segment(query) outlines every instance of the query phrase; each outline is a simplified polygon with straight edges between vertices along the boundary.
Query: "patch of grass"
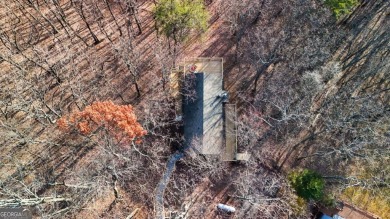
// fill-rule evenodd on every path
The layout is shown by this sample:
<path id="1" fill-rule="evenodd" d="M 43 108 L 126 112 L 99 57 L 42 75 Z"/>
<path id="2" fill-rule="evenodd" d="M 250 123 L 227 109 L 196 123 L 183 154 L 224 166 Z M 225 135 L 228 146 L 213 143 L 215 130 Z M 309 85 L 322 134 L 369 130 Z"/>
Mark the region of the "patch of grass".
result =
<path id="1" fill-rule="evenodd" d="M 359 5 L 359 1 L 357 0 L 325 0 L 325 5 L 327 5 L 332 11 L 335 17 L 338 19 L 344 15 L 347 15 L 351 13 L 355 7 Z"/>
<path id="2" fill-rule="evenodd" d="M 384 188 L 372 190 L 372 189 L 369 190 L 364 188 L 358 187 L 350 187 L 344 190 L 341 197 L 346 201 L 350 202 L 360 208 L 366 210 L 371 213 L 375 214 L 383 218 L 388 218 L 390 210 L 390 188 Z"/>
<path id="3" fill-rule="evenodd" d="M 303 216 L 307 214 L 307 205 L 308 205 L 306 200 L 300 197 L 296 197 L 296 198 L 292 203 L 291 201 L 290 205 L 292 208 L 294 213 L 299 216 Z"/>

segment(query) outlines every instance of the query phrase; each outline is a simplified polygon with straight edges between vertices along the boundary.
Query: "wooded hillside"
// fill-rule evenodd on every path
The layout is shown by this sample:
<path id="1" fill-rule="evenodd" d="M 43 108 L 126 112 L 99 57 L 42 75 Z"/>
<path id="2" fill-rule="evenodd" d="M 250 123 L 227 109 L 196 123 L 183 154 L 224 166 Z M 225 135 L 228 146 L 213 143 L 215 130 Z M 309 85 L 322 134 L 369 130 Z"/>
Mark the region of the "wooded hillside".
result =
<path id="1" fill-rule="evenodd" d="M 169 1 L 128 0 L 2 0 L 0 7 L 0 207 L 25 206 L 39 218 L 157 218 L 156 202 L 161 202 L 165 212 L 183 218 L 311 218 L 313 206 L 334 204 L 341 199 L 384 218 L 390 218 L 390 193 L 390 2 L 386 0 L 368 1 L 355 1 L 341 9 L 334 1 L 306 0 L 255 1 L 217 0 L 194 1 L 175 0 L 177 12 L 169 14 L 167 7 L 159 7 Z M 215 157 L 200 155 L 191 150 L 183 151 L 182 123 L 176 119 L 175 100 L 171 97 L 169 87 L 171 69 L 193 57 L 222 57 L 224 61 L 223 82 L 232 102 L 237 103 L 238 151 L 252 154 L 249 162 L 223 162 Z M 290 177 L 304 168 L 315 172 L 324 182 L 324 190 L 316 201 L 298 196 Z M 161 201 L 155 196 L 171 156 L 183 153 L 175 162 Z M 219 202 L 237 207 L 235 214 L 227 214 L 215 208 Z M 71 125 L 65 129 L 57 127 L 66 124 Z"/>

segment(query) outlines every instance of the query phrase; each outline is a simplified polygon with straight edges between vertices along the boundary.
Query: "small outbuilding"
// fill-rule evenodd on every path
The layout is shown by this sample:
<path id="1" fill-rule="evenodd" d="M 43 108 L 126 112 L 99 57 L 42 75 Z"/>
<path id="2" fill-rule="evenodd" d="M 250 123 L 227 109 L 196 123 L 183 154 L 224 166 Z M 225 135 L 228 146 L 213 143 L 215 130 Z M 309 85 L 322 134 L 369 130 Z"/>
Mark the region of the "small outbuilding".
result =
<path id="1" fill-rule="evenodd" d="M 229 104 L 229 93 L 224 89 L 223 82 L 223 58 L 197 58 L 189 61 L 185 61 L 180 67 L 172 70 L 171 77 L 171 91 L 176 103 L 176 108 L 177 118 L 182 118 L 184 125 L 184 133 L 185 145 L 194 148 L 198 153 L 206 155 L 216 155 L 221 156 L 222 160 L 228 161 L 241 160 L 248 160 L 250 156 L 246 153 L 241 154 L 237 152 L 237 127 L 236 104 Z"/>

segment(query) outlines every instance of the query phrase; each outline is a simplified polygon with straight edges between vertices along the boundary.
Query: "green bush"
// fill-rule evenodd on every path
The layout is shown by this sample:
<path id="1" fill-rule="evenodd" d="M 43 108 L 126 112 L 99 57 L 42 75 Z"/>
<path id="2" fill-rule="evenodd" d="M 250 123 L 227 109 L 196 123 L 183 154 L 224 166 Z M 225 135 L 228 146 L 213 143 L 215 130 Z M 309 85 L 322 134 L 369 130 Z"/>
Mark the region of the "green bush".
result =
<path id="1" fill-rule="evenodd" d="M 350 14 L 355 7 L 359 4 L 359 1 L 357 0 L 325 0 L 325 4 L 330 7 L 335 17 L 338 19 L 342 16 L 345 15 Z"/>
<path id="2" fill-rule="evenodd" d="M 325 183 L 322 177 L 317 173 L 313 171 L 305 169 L 306 170 L 299 171 L 295 171 L 289 174 L 288 178 L 292 186 L 296 191 L 298 195 L 299 196 L 307 200 L 310 200 L 321 201 L 324 195 L 324 187 Z"/>
<path id="3" fill-rule="evenodd" d="M 193 29 L 203 31 L 207 30 L 208 18 L 208 13 L 203 4 L 203 0 L 159 0 L 154 10 L 154 15 L 156 23 L 159 33 L 163 34 L 169 38 L 173 38 L 175 42 L 179 42 L 184 40 L 189 31 Z"/>
<path id="4" fill-rule="evenodd" d="M 331 194 L 327 194 L 325 195 L 324 195 L 321 201 L 322 204 L 328 207 L 335 207 L 336 205 L 336 200 Z"/>

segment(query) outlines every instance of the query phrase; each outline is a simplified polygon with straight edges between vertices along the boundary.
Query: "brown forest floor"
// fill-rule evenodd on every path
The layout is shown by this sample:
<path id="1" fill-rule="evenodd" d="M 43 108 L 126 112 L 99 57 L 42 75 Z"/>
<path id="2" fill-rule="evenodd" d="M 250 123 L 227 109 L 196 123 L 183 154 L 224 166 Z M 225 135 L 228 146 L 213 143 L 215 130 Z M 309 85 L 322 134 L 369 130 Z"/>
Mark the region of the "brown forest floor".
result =
<path id="1" fill-rule="evenodd" d="M 26 66 L 27 75 L 20 78 L 18 69 L 5 61 L 0 61 L 0 78 L 2 101 L 15 105 L 19 104 L 21 110 L 15 109 L 16 114 L 11 112 L 8 119 L 3 114 L 0 118 L 0 155 L 0 180 L 6 182 L 22 177 L 27 183 L 43 180 L 37 176 L 54 180 L 64 180 L 63 175 L 85 168 L 85 164 L 92 160 L 97 149 L 86 145 L 78 139 L 60 132 L 54 122 L 59 116 L 81 108 L 93 101 L 110 99 L 118 103 L 135 105 L 139 114 L 143 113 L 153 101 L 157 101 L 161 97 L 155 92 L 164 92 L 161 85 L 162 66 L 168 66 L 172 62 L 169 58 L 158 62 L 158 57 L 163 57 L 168 53 L 166 47 L 159 47 L 156 42 L 165 40 L 156 36 L 151 10 L 153 6 L 152 1 L 142 1 L 139 10 L 143 33 L 136 36 L 133 42 L 135 56 L 140 60 L 138 64 L 140 71 L 139 85 L 141 89 L 141 98 L 137 97 L 134 85 L 124 63 L 117 59 L 114 48 L 124 47 L 114 22 L 105 6 L 101 3 L 104 18 L 103 22 L 112 44 L 107 38 L 95 22 L 92 28 L 98 38 L 103 40 L 95 46 L 86 46 L 79 38 L 69 38 L 63 28 L 54 36 L 42 27 L 42 34 L 34 47 L 21 46 L 21 51 L 10 54 L 6 48 L 0 47 L 0 54 Z M 177 64 L 192 57 L 224 57 L 224 87 L 232 94 L 231 102 L 238 101 L 237 94 L 248 92 L 253 85 L 248 86 L 245 81 L 256 73 L 238 65 L 235 60 L 235 52 L 234 39 L 224 23 L 219 7 L 223 0 L 216 0 L 207 6 L 211 16 L 207 32 L 190 38 L 181 48 Z M 245 165 L 237 164 L 222 164 L 223 175 L 206 177 L 196 182 L 179 201 L 190 202 L 193 208 L 188 211 L 189 218 L 232 218 L 236 215 L 227 215 L 215 211 L 215 205 L 220 202 L 235 205 L 231 190 L 235 188 L 233 184 L 245 170 Z M 77 217 L 82 218 L 110 217 L 119 211 L 130 212 L 139 207 L 135 218 L 151 218 L 150 206 L 145 206 L 140 197 L 134 197 L 118 185 L 122 195 L 121 201 L 111 206 L 115 198 L 111 189 L 108 185 L 91 201 L 82 210 Z M 273 155 L 281 160 L 276 164 L 285 171 L 298 165 L 294 159 L 308 148 L 303 141 L 309 134 L 302 132 L 289 146 L 277 148 Z M 14 29 L 18 34 L 18 41 L 29 36 L 28 22 L 24 21 L 13 26 L 6 8 L 0 8 L 0 26 L 3 31 L 12 35 Z M 82 38 L 90 45 L 94 43 L 87 29 L 73 8 L 67 7 L 65 12 L 73 29 L 78 29 Z M 55 65 L 64 82 L 58 83 L 52 75 L 43 69 Z M 126 36 L 126 20 L 121 16 L 119 7 L 114 7 L 119 24 Z M 157 183 L 159 176 L 163 171 L 165 158 L 161 158 L 161 162 L 154 167 L 160 171 L 149 180 Z M 173 181 L 181 176 L 190 177 L 180 171 L 181 167 L 185 170 L 185 162 L 179 163 Z M 339 80 L 327 86 L 328 93 L 336 92 Z M 366 35 L 372 36 L 376 32 L 366 33 L 362 31 L 355 43 L 359 44 Z M 49 188 L 38 192 L 39 195 L 56 194 L 55 190 Z M 342 47 L 333 59 L 338 59 L 347 48 Z M 29 59 L 42 63 L 43 68 L 32 65 Z M 10 2 L 9 7 L 19 14 L 15 2 Z M 354 76 L 345 71 L 340 78 L 344 79 Z M 273 170 L 266 173 L 259 171 L 259 176 L 273 175 Z M 168 210 L 177 210 L 182 203 L 176 203 L 176 206 Z M 159 157 L 164 157 L 169 150 L 165 149 Z M 254 164 L 255 168 L 261 169 L 263 164 Z M 326 97 L 319 97 L 317 103 L 321 103 Z M 137 34 L 137 29 L 133 22 L 132 30 Z M 35 174 L 27 174 L 20 170 L 28 170 Z M 175 189 L 171 188 L 167 191 L 175 195 Z M 38 101 L 43 98 L 46 105 Z M 48 59 L 48 64 L 40 59 Z M 370 61 L 364 58 L 363 64 Z M 175 202 L 171 198 L 168 203 Z M 30 7 L 29 12 L 35 12 Z M 67 1 L 62 1 L 65 6 Z"/>

